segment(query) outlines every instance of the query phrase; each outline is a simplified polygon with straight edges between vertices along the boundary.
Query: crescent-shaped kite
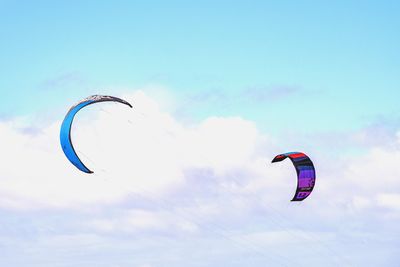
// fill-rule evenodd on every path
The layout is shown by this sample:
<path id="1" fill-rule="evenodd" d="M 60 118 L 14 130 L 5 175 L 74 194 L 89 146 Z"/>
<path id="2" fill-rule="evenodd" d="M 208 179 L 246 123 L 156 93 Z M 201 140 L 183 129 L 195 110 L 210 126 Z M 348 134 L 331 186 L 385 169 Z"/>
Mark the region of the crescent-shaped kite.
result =
<path id="1" fill-rule="evenodd" d="M 126 101 L 117 97 L 101 95 L 92 95 L 82 100 L 70 108 L 63 121 L 61 126 L 60 133 L 60 142 L 64 153 L 68 160 L 80 170 L 86 173 L 94 173 L 89 169 L 88 169 L 80 159 L 77 154 L 73 146 L 71 139 L 71 128 L 73 120 L 77 112 L 86 106 L 100 102 L 104 102 L 109 101 L 118 102 L 127 105 L 132 108 L 132 105 Z"/>
<path id="2" fill-rule="evenodd" d="M 272 163 L 282 161 L 288 157 L 290 158 L 296 169 L 298 180 L 296 192 L 292 200 L 290 201 L 301 201 L 308 197 L 311 193 L 314 187 L 315 183 L 316 175 L 314 166 L 312 162 L 309 157 L 305 154 L 300 152 L 290 152 L 288 153 L 280 154 L 275 157 L 272 161 Z"/>

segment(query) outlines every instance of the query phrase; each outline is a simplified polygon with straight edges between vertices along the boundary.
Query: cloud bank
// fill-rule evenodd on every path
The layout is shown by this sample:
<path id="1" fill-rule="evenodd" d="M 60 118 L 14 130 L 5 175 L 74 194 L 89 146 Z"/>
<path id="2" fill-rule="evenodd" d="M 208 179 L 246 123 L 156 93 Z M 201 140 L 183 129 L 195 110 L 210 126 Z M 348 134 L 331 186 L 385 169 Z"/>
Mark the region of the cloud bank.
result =
<path id="1" fill-rule="evenodd" d="M 271 266 L 338 266 L 375 266 L 379 265 L 396 266 L 399 227 L 393 222 L 399 219 L 400 199 L 400 167 L 400 140 L 396 134 L 390 140 L 397 140 L 393 146 L 374 141 L 361 153 L 341 155 L 326 153 L 327 144 L 316 138 L 314 144 L 307 149 L 317 168 L 317 184 L 312 196 L 302 203 L 289 203 L 295 189 L 295 170 L 288 160 L 278 164 L 270 164 L 270 160 L 286 146 L 284 142 L 258 130 L 256 123 L 237 117 L 210 117 L 198 123 L 187 124 L 159 108 L 159 104 L 141 91 L 121 97 L 133 103 L 133 110 L 122 105 L 107 103 L 91 106 L 78 113 L 73 128 L 73 142 L 82 160 L 95 174 L 89 175 L 79 172 L 63 155 L 58 138 L 61 119 L 39 128 L 16 119 L 0 122 L 1 139 L 0 210 L 4 215 L 1 243 L 4 252 L 3 264 L 26 267 L 28 262 L 41 266 L 54 266 L 54 259 L 62 259 L 58 266 L 85 266 L 103 261 L 103 266 L 246 266 L 265 266 L 266 261 Z M 53 251 L 52 256 L 40 256 L 42 251 Z M 26 261 L 14 258 L 19 252 Z M 136 253 L 133 259 L 128 251 Z M 356 141 L 359 133 L 353 134 Z"/>

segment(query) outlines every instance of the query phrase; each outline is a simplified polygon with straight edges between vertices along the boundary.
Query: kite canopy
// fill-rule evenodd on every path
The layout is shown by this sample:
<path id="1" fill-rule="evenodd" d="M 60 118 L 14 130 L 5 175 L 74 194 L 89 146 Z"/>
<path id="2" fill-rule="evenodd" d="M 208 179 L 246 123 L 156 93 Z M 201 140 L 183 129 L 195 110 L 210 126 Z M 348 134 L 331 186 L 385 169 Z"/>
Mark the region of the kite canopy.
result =
<path id="1" fill-rule="evenodd" d="M 86 106 L 100 102 L 104 102 L 109 101 L 118 102 L 127 105 L 132 108 L 132 105 L 126 101 L 117 97 L 101 95 L 92 95 L 82 100 L 70 108 L 63 121 L 61 126 L 60 133 L 60 142 L 64 153 L 70 162 L 74 165 L 80 170 L 86 173 L 94 173 L 90 170 L 89 170 L 79 158 L 73 146 L 71 139 L 71 128 L 73 120 L 77 112 Z"/>
<path id="2" fill-rule="evenodd" d="M 290 158 L 296 169 L 298 180 L 296 192 L 292 200 L 290 201 L 301 201 L 308 197 L 311 193 L 314 187 L 316 178 L 315 169 L 313 164 L 309 157 L 305 154 L 300 152 L 291 152 L 283 154 L 277 155 L 272 161 L 272 163 L 282 161 L 287 158 Z"/>

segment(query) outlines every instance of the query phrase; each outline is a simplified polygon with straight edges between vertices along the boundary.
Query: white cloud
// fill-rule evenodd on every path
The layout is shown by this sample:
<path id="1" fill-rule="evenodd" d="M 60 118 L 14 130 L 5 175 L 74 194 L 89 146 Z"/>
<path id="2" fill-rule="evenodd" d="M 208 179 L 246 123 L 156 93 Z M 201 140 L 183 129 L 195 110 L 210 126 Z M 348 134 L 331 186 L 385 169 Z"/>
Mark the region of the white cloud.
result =
<path id="1" fill-rule="evenodd" d="M 195 126 L 185 126 L 166 113 L 159 110 L 157 103 L 139 91 L 132 95 L 123 97 L 134 104 L 132 110 L 123 105 L 108 103 L 90 106 L 76 116 L 73 127 L 72 136 L 75 147 L 83 162 L 96 173 L 89 175 L 80 172 L 68 162 L 61 150 L 58 139 L 60 120 L 33 133 L 29 133 L 9 122 L 1 122 L 0 144 L 3 149 L 1 159 L 5 164 L 0 177 L 0 206 L 32 208 L 38 206 L 70 207 L 99 202 L 106 203 L 118 201 L 135 191 L 153 196 L 185 184 L 185 170 L 192 168 L 209 168 L 218 175 L 222 175 L 233 168 L 240 168 L 251 161 L 260 135 L 253 123 L 239 118 L 222 118 L 212 117 Z"/>
<path id="2" fill-rule="evenodd" d="M 400 185 L 400 182 L 398 178 L 400 174 L 400 165 L 398 164 L 400 161 L 400 150 L 394 149 L 387 149 L 379 147 L 370 149 L 363 157 L 362 155 L 357 158 L 353 159 L 348 163 L 347 176 L 355 185 L 369 191 L 373 194 L 382 190 L 390 190 Z"/>
<path id="3" fill-rule="evenodd" d="M 188 189 L 193 181 L 188 170 L 195 174 L 203 172 L 198 178 L 196 185 L 201 187 L 211 182 L 216 192 L 244 198 L 256 195 L 260 202 L 285 201 L 290 199 L 295 189 L 295 172 L 289 160 L 271 165 L 270 160 L 274 155 L 270 139 L 258 132 L 255 123 L 238 117 L 210 117 L 195 125 L 185 125 L 166 112 L 160 110 L 157 103 L 142 92 L 138 91 L 133 94 L 122 97 L 133 104 L 134 108 L 130 109 L 123 105 L 108 103 L 89 106 L 77 115 L 72 134 L 74 144 L 84 163 L 96 173 L 89 175 L 80 172 L 68 162 L 61 150 L 58 139 L 60 120 L 40 129 L 36 129 L 22 119 L 0 123 L 0 144 L 3 149 L 0 160 L 4 163 L 0 176 L 0 206 L 12 208 L 62 207 L 77 207 L 81 208 L 94 203 L 115 203 L 125 199 L 132 193 L 137 193 L 144 197 L 157 198 L 165 193 Z M 393 193 L 399 186 L 400 169 L 397 164 L 400 160 L 400 151 L 396 148 L 374 147 L 362 156 L 350 157 L 333 162 L 319 158 L 315 159 L 318 170 L 317 190 L 313 195 L 314 199 L 327 197 L 337 204 L 358 209 L 363 209 L 374 205 L 370 200 L 376 198 L 381 194 Z M 232 205 L 246 209 L 250 209 L 239 198 L 232 200 Z M 213 200 L 207 200 L 202 209 L 211 209 Z M 216 215 L 219 211 L 217 202 L 212 209 Z M 34 130 L 26 131 L 27 126 Z"/>
<path id="4" fill-rule="evenodd" d="M 360 155 L 331 156 L 322 145 L 313 157 L 317 172 L 317 184 L 312 196 L 302 203 L 289 202 L 294 193 L 296 184 L 295 171 L 290 160 L 273 164 L 269 163 L 274 155 L 285 151 L 277 151 L 278 145 L 268 136 L 259 132 L 255 123 L 239 117 L 210 117 L 196 124 L 185 124 L 159 108 L 158 103 L 140 91 L 122 97 L 133 104 L 134 108 L 130 109 L 123 105 L 108 103 L 89 106 L 77 115 L 73 131 L 73 141 L 84 163 L 96 173 L 89 175 L 81 173 L 64 157 L 58 138 L 61 120 L 38 129 L 26 117 L 0 123 L 1 170 L 0 175 L 0 208 L 17 213 L 22 209 L 37 209 L 55 208 L 50 212 L 71 212 L 64 226 L 67 230 L 44 237 L 42 247 L 74 247 L 75 243 L 91 247 L 101 255 L 101 248 L 95 244 L 107 243 L 107 249 L 112 248 L 119 259 L 118 244 L 120 236 L 139 236 L 147 244 L 146 253 L 153 255 L 152 247 L 157 243 L 158 252 L 166 248 L 157 239 L 154 243 L 146 237 L 173 236 L 174 241 L 182 235 L 190 245 L 193 237 L 203 246 L 205 253 L 194 251 L 193 255 L 201 259 L 211 246 L 225 257 L 232 251 L 244 251 L 248 247 L 276 251 L 283 247 L 291 252 L 291 256 L 299 259 L 306 255 L 315 255 L 315 249 L 322 247 L 314 240 L 309 240 L 313 235 L 326 244 L 333 244 L 334 250 L 322 249 L 318 267 L 326 255 L 344 254 L 355 246 L 354 240 L 362 240 L 366 244 L 384 231 L 379 242 L 388 242 L 384 230 L 375 227 L 389 216 L 375 216 L 375 214 L 395 214 L 400 210 L 399 181 L 400 151 L 398 147 L 376 145 Z M 177 255 L 181 245 L 171 242 L 165 257 Z M 120 266 L 138 266 L 153 262 L 144 257 L 137 265 L 128 263 Z M 386 221 L 385 228 L 397 230 L 396 225 Z M 132 247 L 128 238 L 123 240 L 125 250 Z M 357 263 L 365 263 L 364 252 L 363 248 Z M 143 247 L 135 241 L 134 247 L 140 251 Z M 303 252 L 298 250 L 300 242 L 304 247 Z M 242 259 L 244 254 L 234 255 Z M 266 266 L 261 263 L 254 266 Z"/>
<path id="5" fill-rule="evenodd" d="M 208 174 L 202 173 L 196 186 L 202 186 L 212 180 L 214 188 L 220 194 L 230 194 L 246 198 L 256 195 L 260 202 L 285 201 L 290 199 L 295 189 L 295 172 L 289 160 L 271 165 L 270 160 L 274 155 L 271 142 L 266 136 L 259 133 L 254 123 L 238 117 L 211 117 L 195 125 L 185 125 L 167 113 L 160 110 L 156 102 L 139 90 L 133 94 L 122 97 L 132 103 L 134 108 L 130 109 L 123 105 L 108 103 L 90 106 L 76 116 L 72 136 L 74 144 L 84 163 L 96 173 L 89 175 L 79 172 L 63 155 L 58 140 L 60 120 L 40 129 L 26 132 L 25 127 L 33 127 L 20 119 L 0 123 L 0 144 L 3 149 L 0 160 L 5 163 L 0 176 L 0 206 L 12 208 L 62 207 L 77 207 L 81 208 L 94 203 L 115 203 L 125 199 L 132 193 L 151 198 L 158 197 L 165 193 L 172 192 L 190 187 L 193 180 L 188 179 L 188 169 L 195 173 L 208 170 Z M 400 151 L 393 148 L 375 147 L 364 155 L 337 161 L 333 163 L 319 159 L 315 160 L 318 170 L 317 190 L 313 195 L 314 199 L 328 197 L 338 204 L 348 201 L 346 205 L 358 209 L 362 209 L 372 205 L 370 199 L 377 198 L 378 194 L 394 193 L 395 188 L 399 188 L 400 169 L 397 164 L 400 160 Z M 232 200 L 232 204 L 245 209 L 250 208 L 238 199 Z M 211 209 L 213 201 L 207 201 L 202 209 Z M 214 215 L 220 212 L 214 204 Z M 340 165 L 336 168 L 326 166 Z"/>
<path id="6" fill-rule="evenodd" d="M 400 194 L 387 194 L 383 193 L 385 194 L 379 194 L 377 197 L 377 201 L 378 205 L 398 211 L 400 211 Z"/>
<path id="7" fill-rule="evenodd" d="M 130 210 L 123 212 L 122 215 L 111 218 L 101 218 L 92 220 L 84 224 L 101 232 L 133 234 L 138 233 L 142 233 L 146 231 L 155 231 L 169 233 L 174 231 L 187 233 L 193 233 L 198 230 L 198 226 L 193 221 L 186 218 L 177 216 L 167 211 Z"/>

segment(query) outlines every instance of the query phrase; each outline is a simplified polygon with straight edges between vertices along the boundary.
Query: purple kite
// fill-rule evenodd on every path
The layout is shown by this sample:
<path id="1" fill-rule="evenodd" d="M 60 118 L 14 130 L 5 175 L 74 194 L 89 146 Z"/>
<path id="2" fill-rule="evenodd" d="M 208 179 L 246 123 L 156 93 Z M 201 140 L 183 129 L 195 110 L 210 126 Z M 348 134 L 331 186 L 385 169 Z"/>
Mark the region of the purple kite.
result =
<path id="1" fill-rule="evenodd" d="M 283 154 L 277 155 L 272 161 L 272 163 L 282 161 L 288 157 L 290 158 L 296 169 L 298 180 L 296 192 L 292 200 L 290 201 L 301 201 L 308 197 L 311 193 L 314 187 L 316 178 L 315 169 L 313 164 L 309 157 L 305 154 L 300 152 L 291 152 Z"/>

